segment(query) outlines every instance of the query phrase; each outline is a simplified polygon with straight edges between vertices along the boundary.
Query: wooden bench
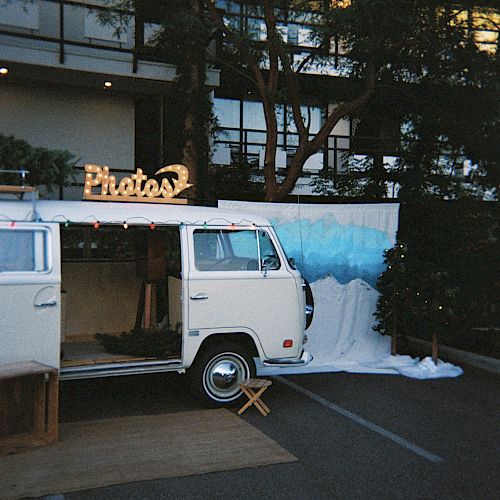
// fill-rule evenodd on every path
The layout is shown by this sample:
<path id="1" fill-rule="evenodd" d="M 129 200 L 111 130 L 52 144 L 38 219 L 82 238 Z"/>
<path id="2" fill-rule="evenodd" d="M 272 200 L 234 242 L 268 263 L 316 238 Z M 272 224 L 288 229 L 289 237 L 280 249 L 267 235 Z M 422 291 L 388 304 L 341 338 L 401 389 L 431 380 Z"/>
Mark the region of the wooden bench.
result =
<path id="1" fill-rule="evenodd" d="M 49 444 L 57 440 L 58 432 L 58 369 L 31 361 L 0 365 L 0 455 L 18 452 L 35 447 Z"/>
<path id="2" fill-rule="evenodd" d="M 239 386 L 249 399 L 241 408 L 238 412 L 238 416 L 246 411 L 250 406 L 254 405 L 264 417 L 270 413 L 270 410 L 266 404 L 260 399 L 262 395 L 272 383 L 270 380 L 255 378 L 244 380 Z"/>

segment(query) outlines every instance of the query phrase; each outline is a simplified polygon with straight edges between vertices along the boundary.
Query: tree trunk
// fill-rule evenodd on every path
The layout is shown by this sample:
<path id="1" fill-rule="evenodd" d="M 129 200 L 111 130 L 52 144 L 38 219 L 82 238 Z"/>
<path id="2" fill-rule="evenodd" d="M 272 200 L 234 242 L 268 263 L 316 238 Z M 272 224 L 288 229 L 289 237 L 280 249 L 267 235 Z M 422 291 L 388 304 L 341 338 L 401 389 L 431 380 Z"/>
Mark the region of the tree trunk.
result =
<path id="1" fill-rule="evenodd" d="M 198 196 L 198 165 L 195 138 L 195 126 L 196 118 L 190 110 L 184 118 L 184 133 L 185 141 L 182 150 L 182 163 L 188 168 L 189 174 L 189 182 L 193 185 L 187 192 L 188 198 L 195 200 Z"/>
<path id="2" fill-rule="evenodd" d="M 435 364 L 437 364 L 438 358 L 438 337 L 436 332 L 434 330 L 432 340 L 432 360 L 433 360 Z"/>
<path id="3" fill-rule="evenodd" d="M 393 322 L 393 326 L 391 340 L 391 355 L 395 356 L 397 353 L 397 320 L 396 315 L 394 315 Z"/>
<path id="4" fill-rule="evenodd" d="M 278 188 L 276 180 L 276 163 L 277 141 L 277 125 L 274 108 L 274 103 L 267 101 L 263 103 L 267 126 L 265 151 L 264 158 L 264 170 L 265 192 L 265 201 L 272 202 L 277 200 L 278 192 Z"/>
<path id="5" fill-rule="evenodd" d="M 204 95 L 205 71 L 206 59 L 205 47 L 201 47 L 190 51 L 186 63 L 186 73 L 182 75 L 187 82 L 186 90 L 189 101 L 188 108 L 185 115 L 183 124 L 184 142 L 182 150 L 182 163 L 189 169 L 189 182 L 193 185 L 186 193 L 189 198 L 193 200 L 197 200 L 203 196 L 205 176 L 208 165 L 204 165 L 206 159 L 200 158 L 200 153 L 204 146 L 199 142 L 208 139 L 205 129 L 204 119 L 200 116 L 199 107 L 199 102 L 203 99 Z M 190 0 L 190 8 L 194 15 L 201 16 L 201 7 L 198 0 Z"/>

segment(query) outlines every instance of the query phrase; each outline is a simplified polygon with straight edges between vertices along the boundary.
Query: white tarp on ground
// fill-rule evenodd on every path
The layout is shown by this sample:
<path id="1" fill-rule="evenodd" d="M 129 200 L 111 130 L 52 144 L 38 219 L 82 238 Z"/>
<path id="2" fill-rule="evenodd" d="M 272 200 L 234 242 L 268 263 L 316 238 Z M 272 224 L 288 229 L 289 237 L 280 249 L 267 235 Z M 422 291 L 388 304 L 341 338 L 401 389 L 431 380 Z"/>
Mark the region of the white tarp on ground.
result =
<path id="1" fill-rule="evenodd" d="M 383 250 L 394 246 L 397 230 L 399 204 L 307 205 L 220 201 L 218 206 L 252 212 L 266 217 L 271 220 L 289 257 L 293 257 L 302 273 L 310 281 L 315 303 L 314 319 L 307 333 L 309 340 L 305 348 L 313 355 L 313 361 L 308 366 L 283 368 L 258 366 L 258 375 L 265 375 L 345 371 L 356 373 L 371 373 L 400 374 L 416 378 L 456 377 L 462 373 L 462 369 L 441 361 L 437 366 L 426 358 L 422 362 L 417 358 L 390 355 L 390 338 L 372 331 L 378 295 L 374 287 L 378 277 L 384 269 Z"/>

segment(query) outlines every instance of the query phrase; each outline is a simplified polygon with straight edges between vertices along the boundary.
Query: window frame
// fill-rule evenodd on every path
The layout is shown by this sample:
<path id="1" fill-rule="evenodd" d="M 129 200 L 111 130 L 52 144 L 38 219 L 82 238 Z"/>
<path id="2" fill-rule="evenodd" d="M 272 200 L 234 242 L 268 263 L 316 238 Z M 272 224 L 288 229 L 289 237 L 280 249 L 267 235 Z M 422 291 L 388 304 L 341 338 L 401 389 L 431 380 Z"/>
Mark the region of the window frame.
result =
<path id="1" fill-rule="evenodd" d="M 7 233 L 24 232 L 33 233 L 33 251 L 32 256 L 35 269 L 29 270 L 0 270 L 0 275 L 5 276 L 19 276 L 24 275 L 39 276 L 48 275 L 53 272 L 53 263 L 51 231 L 48 227 L 40 226 L 42 227 L 25 226 L 21 225 L 7 228 L 0 227 L 0 235 L 3 231 Z M 42 234 L 42 239 L 41 243 L 37 242 L 36 233 Z M 43 262 L 43 269 L 37 270 L 36 268 L 39 261 Z M 41 251 L 42 254 L 39 258 L 38 254 Z"/>

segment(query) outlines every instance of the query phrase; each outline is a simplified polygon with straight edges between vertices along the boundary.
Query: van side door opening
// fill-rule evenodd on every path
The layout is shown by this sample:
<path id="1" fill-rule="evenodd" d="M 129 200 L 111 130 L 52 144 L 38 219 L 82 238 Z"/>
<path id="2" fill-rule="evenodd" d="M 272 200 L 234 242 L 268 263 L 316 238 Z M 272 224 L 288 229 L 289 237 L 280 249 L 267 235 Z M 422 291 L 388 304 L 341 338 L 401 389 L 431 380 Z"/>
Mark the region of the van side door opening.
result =
<path id="1" fill-rule="evenodd" d="M 148 226 L 131 225 L 126 229 L 121 225 L 108 224 L 97 227 L 86 225 L 73 224 L 68 227 L 61 227 L 62 275 L 61 368 L 114 363 L 129 363 L 162 359 L 180 360 L 182 345 L 182 315 L 181 300 L 182 282 L 179 226 L 156 226 L 153 230 Z"/>

